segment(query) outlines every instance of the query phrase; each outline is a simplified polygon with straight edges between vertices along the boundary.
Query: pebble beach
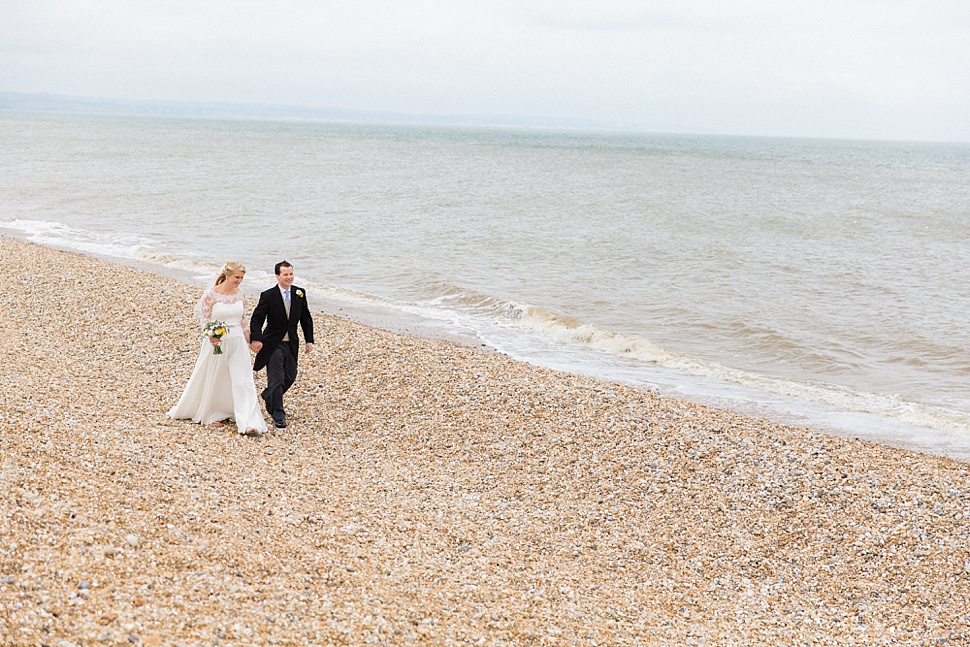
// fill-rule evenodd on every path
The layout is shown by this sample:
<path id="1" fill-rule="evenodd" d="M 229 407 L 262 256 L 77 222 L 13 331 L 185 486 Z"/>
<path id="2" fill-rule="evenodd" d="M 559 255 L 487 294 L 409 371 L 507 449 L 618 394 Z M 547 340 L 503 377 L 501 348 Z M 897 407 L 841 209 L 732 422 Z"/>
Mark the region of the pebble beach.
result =
<path id="1" fill-rule="evenodd" d="M 370 327 L 338 316 L 315 313 L 316 350 L 301 358 L 299 379 L 285 398 L 290 426 L 257 439 L 166 417 L 192 371 L 200 344 L 193 308 L 201 289 L 156 273 L 0 237 L 0 355 L 0 645 L 77 645 L 966 645 L 970 644 L 970 463 L 815 432 L 660 396 L 648 391 L 530 365 L 481 348 Z M 242 283 L 251 297 L 268 286 Z"/>

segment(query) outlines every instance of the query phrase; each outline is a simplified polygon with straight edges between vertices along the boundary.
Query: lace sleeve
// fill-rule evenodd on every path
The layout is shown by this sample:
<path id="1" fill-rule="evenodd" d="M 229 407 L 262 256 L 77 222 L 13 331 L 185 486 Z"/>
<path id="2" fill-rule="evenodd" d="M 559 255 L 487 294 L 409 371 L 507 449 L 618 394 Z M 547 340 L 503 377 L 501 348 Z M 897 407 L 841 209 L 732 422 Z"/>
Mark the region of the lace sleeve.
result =
<path id="1" fill-rule="evenodd" d="M 211 316 L 213 301 L 211 290 L 207 290 L 199 300 L 194 309 L 200 324 L 200 326 L 204 326 L 209 320 Z"/>
<path id="2" fill-rule="evenodd" d="M 249 338 L 250 332 L 250 319 L 246 316 L 247 310 L 246 306 L 247 300 L 246 296 L 240 291 L 241 298 L 243 305 L 243 312 L 241 320 L 241 327 L 247 339 Z"/>

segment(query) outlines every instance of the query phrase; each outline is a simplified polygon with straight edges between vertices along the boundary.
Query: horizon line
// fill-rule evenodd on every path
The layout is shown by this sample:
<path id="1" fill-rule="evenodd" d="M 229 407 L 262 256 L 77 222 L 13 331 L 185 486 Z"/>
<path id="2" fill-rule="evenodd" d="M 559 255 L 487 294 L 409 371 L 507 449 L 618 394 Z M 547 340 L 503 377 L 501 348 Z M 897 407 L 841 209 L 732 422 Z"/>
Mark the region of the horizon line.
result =
<path id="1" fill-rule="evenodd" d="M 412 113 L 395 111 L 266 103 L 249 103 L 209 100 L 135 99 L 70 95 L 46 92 L 26 93 L 0 90 L 0 111 L 11 111 L 170 117 L 245 118 L 259 120 L 282 120 L 437 126 L 458 126 L 492 128 L 512 128 L 644 134 L 844 141 L 858 141 L 963 145 L 970 143 L 959 140 L 921 140 L 915 139 L 717 132 L 686 127 L 637 124 L 595 119 L 570 117 L 476 114 L 456 114 Z"/>

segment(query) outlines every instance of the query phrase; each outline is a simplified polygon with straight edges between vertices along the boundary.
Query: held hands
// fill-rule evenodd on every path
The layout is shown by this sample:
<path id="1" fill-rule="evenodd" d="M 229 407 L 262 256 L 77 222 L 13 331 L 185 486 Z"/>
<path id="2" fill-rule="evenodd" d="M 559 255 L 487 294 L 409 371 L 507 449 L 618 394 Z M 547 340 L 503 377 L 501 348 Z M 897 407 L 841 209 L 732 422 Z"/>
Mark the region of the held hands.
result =
<path id="1" fill-rule="evenodd" d="M 261 341 L 252 341 L 249 345 L 250 349 L 254 352 L 258 353 L 261 349 L 263 345 Z M 314 346 L 314 343 L 306 343 L 306 353 L 309 354 L 311 353 Z"/>

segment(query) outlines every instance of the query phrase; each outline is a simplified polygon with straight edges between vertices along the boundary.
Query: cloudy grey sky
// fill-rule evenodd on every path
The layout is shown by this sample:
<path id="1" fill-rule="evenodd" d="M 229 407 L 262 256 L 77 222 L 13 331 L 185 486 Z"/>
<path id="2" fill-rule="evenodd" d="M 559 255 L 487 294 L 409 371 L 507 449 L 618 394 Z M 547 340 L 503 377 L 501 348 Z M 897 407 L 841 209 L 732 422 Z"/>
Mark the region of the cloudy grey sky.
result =
<path id="1" fill-rule="evenodd" d="M 214 101 L 279 104 L 446 115 L 499 115 L 591 119 L 656 131 L 793 136 L 970 141 L 970 3 L 966 0 L 687 0 L 626 1 L 616 0 L 260 0 L 0 0 L 0 91 L 130 99 Z"/>

